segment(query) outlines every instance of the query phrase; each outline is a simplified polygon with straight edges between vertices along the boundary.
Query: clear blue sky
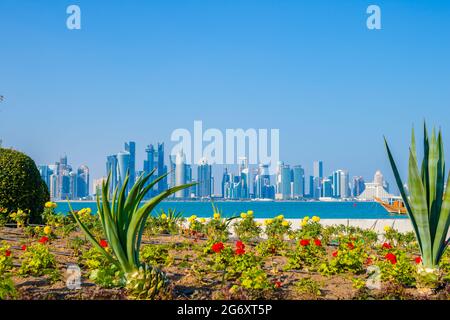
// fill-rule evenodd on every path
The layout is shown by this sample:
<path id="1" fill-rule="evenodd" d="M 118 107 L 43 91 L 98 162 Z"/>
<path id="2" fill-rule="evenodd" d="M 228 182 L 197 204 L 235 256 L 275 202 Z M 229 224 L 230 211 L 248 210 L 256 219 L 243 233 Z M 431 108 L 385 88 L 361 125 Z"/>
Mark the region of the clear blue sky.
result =
<path id="1" fill-rule="evenodd" d="M 193 127 L 193 120 L 203 120 L 205 128 L 280 128 L 281 158 L 289 164 L 302 164 L 310 174 L 313 160 L 322 158 L 326 174 L 337 168 L 349 169 L 351 175 L 364 175 L 369 181 L 377 168 L 391 176 L 382 141 L 383 134 L 387 134 L 404 173 L 410 129 L 414 122 L 419 127 L 423 119 L 444 129 L 445 145 L 449 151 L 450 120 L 450 3 L 443 1 L 268 1 L 264 0 L 140 1 L 28 1 L 1 0 L 0 5 L 0 92 L 6 99 L 0 106 L 0 136 L 5 144 L 26 152 L 38 163 L 52 163 L 66 152 L 72 165 L 88 164 L 94 178 L 104 175 L 105 156 L 122 150 L 124 140 L 136 140 L 138 152 L 138 170 L 142 165 L 145 144 L 160 141 L 169 142 L 172 129 Z M 371 4 L 380 5 L 382 15 L 382 30 L 372 32 L 366 28 L 366 7 Z M 82 30 L 71 31 L 66 28 L 66 7 L 71 4 L 80 5 L 82 12 Z"/>

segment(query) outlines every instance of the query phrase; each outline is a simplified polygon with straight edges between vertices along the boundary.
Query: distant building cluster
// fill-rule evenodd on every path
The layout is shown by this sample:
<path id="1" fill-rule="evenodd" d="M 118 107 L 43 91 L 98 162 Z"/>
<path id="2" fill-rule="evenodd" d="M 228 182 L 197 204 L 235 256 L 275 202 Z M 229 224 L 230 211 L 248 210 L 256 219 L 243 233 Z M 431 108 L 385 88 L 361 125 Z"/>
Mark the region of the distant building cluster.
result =
<path id="1" fill-rule="evenodd" d="M 137 170 L 136 157 L 136 143 L 132 141 L 124 143 L 124 150 L 106 157 L 106 176 L 92 181 L 92 194 L 89 190 L 89 168 L 84 165 L 73 171 L 65 156 L 53 165 L 47 165 L 39 166 L 42 178 L 48 185 L 52 199 L 56 200 L 73 199 L 87 199 L 101 191 L 102 185 L 110 174 L 110 189 L 111 195 L 115 188 L 123 186 L 128 172 L 129 177 L 128 192 L 140 176 L 154 172 L 147 184 L 158 180 L 148 194 L 148 199 L 172 186 L 193 183 L 197 183 L 193 187 L 177 191 L 173 196 L 174 200 L 195 199 L 222 198 L 228 200 L 246 200 L 250 199 L 271 200 L 320 200 L 347 199 L 372 200 L 376 197 L 382 199 L 392 197 L 389 193 L 389 186 L 380 171 L 375 172 L 374 181 L 366 183 L 362 176 L 355 176 L 350 180 L 348 170 L 339 169 L 331 172 L 328 176 L 324 175 L 323 161 L 314 161 L 312 175 L 306 177 L 304 168 L 300 165 L 291 166 L 281 161 L 277 163 L 275 175 L 269 175 L 269 166 L 265 164 L 249 167 L 248 157 L 239 157 L 237 166 L 232 167 L 224 167 L 219 190 L 214 190 L 215 181 L 213 175 L 212 165 L 204 157 L 197 163 L 192 165 L 186 163 L 186 156 L 182 149 L 174 155 L 168 155 L 168 167 L 165 162 L 164 143 L 150 144 L 146 146 L 142 170 Z"/>
<path id="2" fill-rule="evenodd" d="M 67 156 L 62 156 L 59 161 L 49 165 L 39 165 L 38 167 L 41 177 L 47 185 L 50 193 L 50 197 L 54 200 L 81 200 L 86 199 L 90 196 L 89 183 L 89 169 L 86 165 L 82 165 L 75 171 L 73 170 L 71 165 L 68 165 Z"/>

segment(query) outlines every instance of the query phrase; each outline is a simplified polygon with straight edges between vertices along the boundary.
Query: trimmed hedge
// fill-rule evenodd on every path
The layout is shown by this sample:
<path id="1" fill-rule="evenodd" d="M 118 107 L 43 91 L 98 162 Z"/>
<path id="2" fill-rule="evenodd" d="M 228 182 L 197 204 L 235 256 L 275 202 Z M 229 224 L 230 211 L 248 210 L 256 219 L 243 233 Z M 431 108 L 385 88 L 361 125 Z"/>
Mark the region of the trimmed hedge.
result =
<path id="1" fill-rule="evenodd" d="M 30 222 L 39 222 L 46 202 L 50 200 L 48 189 L 45 183 L 42 179 L 34 161 L 26 155 L 20 152 L 10 149 L 0 148 L 0 207 L 8 209 L 8 212 L 12 212 L 18 209 L 27 210 L 31 211 Z"/>

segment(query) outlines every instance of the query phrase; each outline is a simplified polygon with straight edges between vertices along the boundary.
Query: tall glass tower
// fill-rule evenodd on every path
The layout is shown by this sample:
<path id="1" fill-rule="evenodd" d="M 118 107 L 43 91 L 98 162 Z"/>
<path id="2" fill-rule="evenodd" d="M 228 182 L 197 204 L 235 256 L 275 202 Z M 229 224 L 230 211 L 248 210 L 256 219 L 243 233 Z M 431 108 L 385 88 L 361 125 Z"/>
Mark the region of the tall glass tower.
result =
<path id="1" fill-rule="evenodd" d="M 293 194 L 294 198 L 300 198 L 304 197 L 305 192 L 304 189 L 305 185 L 305 181 L 304 170 L 301 165 L 298 165 L 293 167 L 292 172 L 293 170 L 292 176 L 293 174 Z"/>
<path id="2" fill-rule="evenodd" d="M 110 173 L 111 174 L 109 190 L 110 190 L 110 195 L 112 195 L 118 183 L 118 177 L 117 173 L 118 173 L 117 159 L 117 155 L 111 155 L 107 157 L 106 167 L 107 177 Z"/>
<path id="3" fill-rule="evenodd" d="M 135 163 L 136 157 L 136 151 L 135 142 L 131 141 L 129 142 L 124 144 L 124 147 L 125 151 L 129 153 L 129 189 L 128 187 L 129 191 L 133 185 L 134 185 L 136 177 L 136 167 Z"/>
<path id="4" fill-rule="evenodd" d="M 125 180 L 126 176 L 130 169 L 130 153 L 125 151 L 126 152 L 119 152 L 117 155 L 117 169 L 118 183 L 119 189 L 123 184 Z M 132 185 L 129 182 L 127 189 L 130 190 Z"/>
<path id="5" fill-rule="evenodd" d="M 204 197 L 211 197 L 212 191 L 212 174 L 211 165 L 208 164 L 206 158 L 202 158 L 204 159 L 201 159 L 197 169 L 198 173 L 197 178 L 198 182 L 197 189 L 197 196 L 201 198 Z"/>
<path id="6" fill-rule="evenodd" d="M 186 171 L 185 173 L 186 168 L 186 164 L 185 155 L 181 149 L 177 154 L 176 156 L 175 163 L 175 184 L 178 185 L 182 185 L 186 183 Z M 187 190 L 183 189 L 178 191 L 175 194 L 175 198 L 183 199 L 186 198 L 186 191 Z"/>

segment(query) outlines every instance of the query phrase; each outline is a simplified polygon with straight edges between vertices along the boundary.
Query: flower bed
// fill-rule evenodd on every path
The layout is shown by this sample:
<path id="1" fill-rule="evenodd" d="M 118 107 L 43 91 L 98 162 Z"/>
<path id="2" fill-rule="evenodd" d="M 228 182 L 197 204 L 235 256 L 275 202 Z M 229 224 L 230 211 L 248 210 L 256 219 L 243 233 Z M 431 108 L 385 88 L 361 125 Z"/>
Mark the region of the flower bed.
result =
<path id="1" fill-rule="evenodd" d="M 145 264 L 158 267 L 166 274 L 169 288 L 156 296 L 160 299 L 382 299 L 392 298 L 424 299 L 415 277 L 421 260 L 415 238 L 409 233 L 400 233 L 388 226 L 380 235 L 373 231 L 344 225 L 322 226 L 319 217 L 304 218 L 299 229 L 293 230 L 291 224 L 280 215 L 261 224 L 254 221 L 253 212 L 249 211 L 232 220 L 223 219 L 218 211 L 209 219 L 199 219 L 193 216 L 186 220 L 174 213 L 163 213 L 148 221 L 143 236 L 140 258 Z M 115 266 L 90 243 L 71 218 L 57 218 L 47 211 L 46 225 L 36 226 L 0 227 L 0 299 L 128 299 L 132 297 L 126 289 L 122 271 Z M 450 255 L 448 249 L 441 263 L 440 286 L 424 298 L 448 300 L 450 284 Z M 89 224 L 102 249 L 112 253 L 96 216 L 84 209 L 77 213 L 84 223 Z M 72 274 L 66 270 L 70 264 L 79 266 L 82 276 L 80 289 L 69 289 L 67 283 Z M 46 211 L 55 209 L 49 205 Z M 232 236 L 233 232 L 242 238 Z"/>

